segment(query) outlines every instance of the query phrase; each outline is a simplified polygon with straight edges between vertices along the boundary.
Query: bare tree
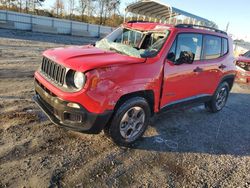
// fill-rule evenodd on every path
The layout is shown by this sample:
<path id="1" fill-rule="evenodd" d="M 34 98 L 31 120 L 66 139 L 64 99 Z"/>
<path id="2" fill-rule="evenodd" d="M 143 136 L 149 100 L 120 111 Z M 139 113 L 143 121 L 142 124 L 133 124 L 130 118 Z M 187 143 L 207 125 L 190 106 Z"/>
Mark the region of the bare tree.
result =
<path id="1" fill-rule="evenodd" d="M 119 7 L 121 3 L 121 1 L 119 0 L 113 0 L 110 5 L 113 10 L 113 15 L 117 14 L 116 13 L 120 14 L 119 11 Z"/>
<path id="2" fill-rule="evenodd" d="M 84 14 L 88 4 L 88 0 L 79 0 L 79 11 L 81 15 L 81 20 L 83 23 L 84 19 Z"/>
<path id="3" fill-rule="evenodd" d="M 56 15 L 58 18 L 59 16 L 62 17 L 64 9 L 64 4 L 63 0 L 56 0 L 53 7 L 55 9 Z"/>
<path id="4" fill-rule="evenodd" d="M 65 13 L 65 9 L 64 2 L 67 2 L 67 16 L 64 18 L 76 19 L 74 20 L 79 20 L 91 23 L 98 23 L 102 25 L 110 25 L 115 26 L 121 23 L 121 18 L 119 15 L 119 10 L 120 0 L 70 0 L 66 1 L 62 0 L 54 0 L 54 4 L 53 4 L 51 12 L 48 12 L 45 10 L 38 9 L 39 5 L 41 8 L 42 4 L 45 0 L 0 0 L 0 8 L 8 10 L 30 13 L 34 14 L 35 13 L 39 15 L 54 16 L 62 18 Z M 77 12 L 79 14 L 76 14 L 76 10 Z"/>
<path id="5" fill-rule="evenodd" d="M 86 0 L 87 5 L 86 10 L 87 11 L 85 11 L 87 16 L 89 16 L 89 17 L 93 15 L 93 11 L 95 8 L 93 5 L 96 0 Z"/>
<path id="6" fill-rule="evenodd" d="M 33 13 L 34 12 L 38 13 L 37 7 L 39 6 L 42 7 L 42 3 L 46 0 L 31 0 L 31 5 L 33 9 Z"/>
<path id="7" fill-rule="evenodd" d="M 120 0 L 98 0 L 100 9 L 99 14 L 100 18 L 99 23 L 101 25 L 105 25 L 107 17 L 111 17 L 112 13 L 115 14 L 115 13 L 118 9 L 120 4 Z"/>
<path id="8" fill-rule="evenodd" d="M 2 8 L 7 9 L 7 1 L 5 0 L 0 0 L 0 4 Z"/>
<path id="9" fill-rule="evenodd" d="M 18 0 L 17 3 L 18 8 L 19 6 L 19 12 L 22 12 L 22 8 L 23 2 L 22 0 Z"/>
<path id="10" fill-rule="evenodd" d="M 34 12 L 35 6 L 34 0 L 24 0 L 25 5 L 25 9 L 26 13 L 30 13 L 28 12 L 33 9 Z"/>
<path id="11" fill-rule="evenodd" d="M 15 6 L 15 1 L 17 0 L 1 0 L 0 3 L 5 9 L 10 9 Z"/>
<path id="12" fill-rule="evenodd" d="M 24 1 L 22 0 L 5 0 L 6 4 L 8 9 L 12 9 L 17 11 L 22 12 L 22 6 Z"/>
<path id="13" fill-rule="evenodd" d="M 110 4 L 110 8 L 113 15 L 111 15 L 109 16 L 114 18 L 112 18 L 113 22 L 113 26 L 117 25 L 116 24 L 116 18 L 115 20 L 116 15 L 119 15 L 120 14 L 119 9 L 119 5 L 120 7 L 121 1 L 119 0 L 113 0 Z"/>
<path id="14" fill-rule="evenodd" d="M 105 6 L 107 5 L 109 0 L 98 0 L 98 5 L 100 8 L 99 15 L 100 19 L 99 20 L 99 24 L 102 25 L 103 23 L 103 18 L 105 15 L 104 14 L 105 10 Z"/>
<path id="15" fill-rule="evenodd" d="M 76 6 L 75 1 L 76 0 L 69 0 L 68 3 L 69 1 L 68 7 L 69 5 L 69 12 L 70 18 L 71 20 L 74 13 L 75 9 L 75 4 Z"/>

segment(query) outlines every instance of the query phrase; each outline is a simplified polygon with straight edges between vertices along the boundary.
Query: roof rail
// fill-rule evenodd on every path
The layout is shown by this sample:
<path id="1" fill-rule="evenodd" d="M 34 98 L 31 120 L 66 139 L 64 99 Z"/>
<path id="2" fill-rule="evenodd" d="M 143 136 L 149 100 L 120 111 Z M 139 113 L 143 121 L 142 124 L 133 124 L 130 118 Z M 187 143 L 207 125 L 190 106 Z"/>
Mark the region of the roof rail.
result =
<path id="1" fill-rule="evenodd" d="M 130 21 L 126 22 L 128 23 L 153 23 L 155 22 L 141 20 L 132 20 Z"/>
<path id="2" fill-rule="evenodd" d="M 214 31 L 215 32 L 221 33 L 227 35 L 227 32 L 221 30 L 211 27 L 199 25 L 187 24 L 179 24 L 174 27 L 179 28 L 202 28 Z"/>

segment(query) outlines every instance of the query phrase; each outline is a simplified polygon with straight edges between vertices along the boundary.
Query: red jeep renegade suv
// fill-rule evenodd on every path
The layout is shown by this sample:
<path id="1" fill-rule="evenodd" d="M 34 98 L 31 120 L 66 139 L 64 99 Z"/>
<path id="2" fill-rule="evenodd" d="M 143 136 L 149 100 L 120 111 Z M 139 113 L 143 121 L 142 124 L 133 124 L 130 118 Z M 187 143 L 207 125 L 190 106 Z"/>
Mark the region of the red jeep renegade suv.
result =
<path id="1" fill-rule="evenodd" d="M 181 24 L 176 26 L 165 24 L 146 22 L 127 22 L 106 37 L 92 45 L 50 49 L 44 52 L 41 66 L 35 74 L 35 88 L 36 94 L 34 98 L 37 103 L 48 116 L 53 123 L 74 130 L 87 133 L 98 133 L 102 130 L 118 144 L 123 145 L 131 144 L 137 139 L 142 136 L 147 127 L 150 117 L 155 113 L 188 104 L 195 103 L 204 103 L 206 108 L 213 112 L 219 111 L 224 107 L 235 78 L 236 73 L 232 51 L 232 41 L 225 32 L 216 29 L 192 25 Z"/>

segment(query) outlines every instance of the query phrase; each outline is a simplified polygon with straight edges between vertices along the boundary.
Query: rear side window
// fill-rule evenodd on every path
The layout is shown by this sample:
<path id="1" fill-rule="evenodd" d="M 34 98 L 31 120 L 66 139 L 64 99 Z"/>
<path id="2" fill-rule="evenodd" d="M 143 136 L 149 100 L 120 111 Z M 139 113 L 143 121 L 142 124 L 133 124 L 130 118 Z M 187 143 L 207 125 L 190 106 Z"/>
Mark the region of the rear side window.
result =
<path id="1" fill-rule="evenodd" d="M 222 38 L 223 52 L 222 56 L 223 55 L 224 55 L 228 53 L 228 40 L 226 38 Z"/>
<path id="2" fill-rule="evenodd" d="M 222 38 L 220 37 L 208 35 L 205 35 L 204 38 L 204 59 L 206 60 L 218 58 L 221 56 L 222 48 Z"/>

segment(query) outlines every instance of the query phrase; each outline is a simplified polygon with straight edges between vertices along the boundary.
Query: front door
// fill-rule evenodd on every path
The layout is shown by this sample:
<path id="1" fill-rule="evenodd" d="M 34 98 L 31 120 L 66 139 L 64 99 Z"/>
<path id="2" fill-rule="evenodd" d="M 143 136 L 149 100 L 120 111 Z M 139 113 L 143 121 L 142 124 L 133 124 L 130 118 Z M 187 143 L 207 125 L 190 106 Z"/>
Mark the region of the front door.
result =
<path id="1" fill-rule="evenodd" d="M 181 33 L 177 35 L 177 36 L 169 52 L 166 60 L 164 66 L 164 78 L 162 92 L 161 104 L 161 108 L 174 103 L 180 102 L 184 100 L 189 99 L 196 97 L 199 97 L 202 92 L 202 84 L 200 81 L 200 75 L 202 71 L 201 63 L 200 58 L 201 60 L 202 35 L 194 33 Z M 192 53 L 194 56 L 194 62 L 191 64 L 184 63 L 177 65 L 178 60 L 181 54 L 185 52 Z"/>

